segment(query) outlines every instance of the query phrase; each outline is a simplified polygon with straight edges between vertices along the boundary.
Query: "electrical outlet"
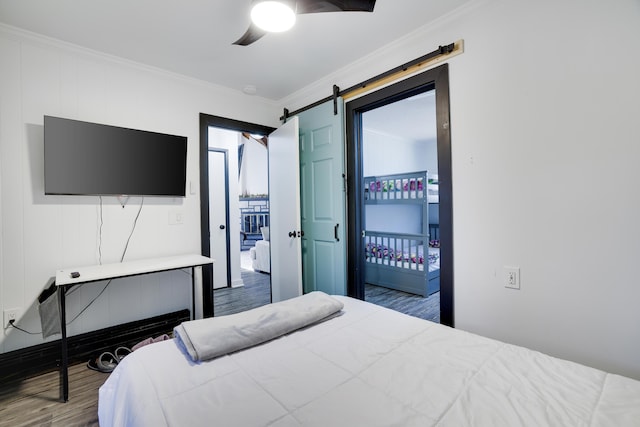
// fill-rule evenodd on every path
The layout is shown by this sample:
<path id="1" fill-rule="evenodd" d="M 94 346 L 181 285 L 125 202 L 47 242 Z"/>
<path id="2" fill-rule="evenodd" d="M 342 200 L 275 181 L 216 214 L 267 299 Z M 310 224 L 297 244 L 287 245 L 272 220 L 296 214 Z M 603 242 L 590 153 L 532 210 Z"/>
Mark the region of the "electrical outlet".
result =
<path id="1" fill-rule="evenodd" d="M 183 224 L 184 222 L 184 214 L 182 210 L 173 210 L 169 211 L 169 225 L 176 225 Z"/>
<path id="2" fill-rule="evenodd" d="M 504 266 L 504 286 L 507 288 L 516 289 L 520 289 L 520 267 L 512 267 Z"/>
<path id="3" fill-rule="evenodd" d="M 17 321 L 20 314 L 21 310 L 20 308 L 14 308 L 12 309 L 5 309 L 4 312 L 4 328 L 6 329 L 9 325 L 11 321 Z"/>

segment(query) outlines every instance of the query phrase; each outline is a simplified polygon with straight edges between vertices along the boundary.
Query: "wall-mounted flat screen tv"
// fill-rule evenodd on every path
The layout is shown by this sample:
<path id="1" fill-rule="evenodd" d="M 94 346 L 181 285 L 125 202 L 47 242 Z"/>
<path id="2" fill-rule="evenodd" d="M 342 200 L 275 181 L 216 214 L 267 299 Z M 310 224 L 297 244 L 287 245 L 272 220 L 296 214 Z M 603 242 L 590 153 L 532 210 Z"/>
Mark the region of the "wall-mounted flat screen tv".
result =
<path id="1" fill-rule="evenodd" d="M 45 195 L 131 195 L 185 197 L 186 171 L 187 138 L 185 137 L 86 122 L 49 116 L 44 116 L 44 159 Z"/>

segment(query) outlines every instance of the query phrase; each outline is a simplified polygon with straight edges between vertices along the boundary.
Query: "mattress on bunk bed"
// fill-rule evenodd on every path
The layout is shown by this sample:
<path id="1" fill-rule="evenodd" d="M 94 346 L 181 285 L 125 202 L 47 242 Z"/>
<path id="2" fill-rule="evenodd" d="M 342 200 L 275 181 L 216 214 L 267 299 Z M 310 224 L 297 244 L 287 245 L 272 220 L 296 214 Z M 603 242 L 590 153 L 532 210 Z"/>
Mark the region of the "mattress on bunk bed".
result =
<path id="1" fill-rule="evenodd" d="M 424 172 L 415 172 L 404 174 L 399 174 L 380 177 L 365 177 L 363 180 L 364 184 L 365 200 L 417 200 L 427 198 L 429 195 L 437 197 L 437 185 L 428 185 L 429 190 L 425 194 L 424 187 L 424 183 L 426 179 L 426 171 Z"/>
<path id="2" fill-rule="evenodd" d="M 99 418 L 101 426 L 160 426 L 177 425 L 200 426 L 218 425 L 287 426 L 536 426 L 637 426 L 640 419 L 640 382 L 526 349 L 412 317 L 355 299 L 335 296 L 344 306 L 342 315 L 251 348 L 202 362 L 193 362 L 175 339 L 143 347 L 124 358 L 99 390 Z"/>
<path id="3" fill-rule="evenodd" d="M 404 251 L 400 250 L 395 250 L 384 245 L 368 243 L 365 249 L 365 256 L 368 262 L 372 264 L 390 265 L 402 268 L 416 269 L 422 271 L 425 262 L 424 251 L 424 245 L 415 245 Z M 428 255 L 427 259 L 430 273 L 440 269 L 440 248 L 428 247 Z"/>

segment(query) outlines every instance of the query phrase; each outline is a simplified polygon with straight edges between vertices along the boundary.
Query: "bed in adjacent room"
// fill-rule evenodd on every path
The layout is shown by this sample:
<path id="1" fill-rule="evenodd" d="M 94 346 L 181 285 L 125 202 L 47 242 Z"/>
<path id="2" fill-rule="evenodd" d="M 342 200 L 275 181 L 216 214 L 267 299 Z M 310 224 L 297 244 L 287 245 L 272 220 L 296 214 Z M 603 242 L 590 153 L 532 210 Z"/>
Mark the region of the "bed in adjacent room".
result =
<path id="1" fill-rule="evenodd" d="M 385 287 L 426 297 L 440 290 L 440 273 L 438 224 L 431 223 L 431 218 L 438 218 L 438 185 L 433 183 L 433 176 L 426 171 L 418 171 L 388 175 L 368 176 L 363 178 L 363 196 L 365 211 L 364 219 L 365 275 L 365 282 L 371 284 Z"/>
<path id="2" fill-rule="evenodd" d="M 179 338 L 143 347 L 123 359 L 100 390 L 99 412 L 100 426 L 300 426 L 547 426 L 637 426 L 640 419 L 640 382 L 526 349 L 409 316 L 359 300 L 316 292 L 236 315 L 182 323 L 176 330 Z"/>

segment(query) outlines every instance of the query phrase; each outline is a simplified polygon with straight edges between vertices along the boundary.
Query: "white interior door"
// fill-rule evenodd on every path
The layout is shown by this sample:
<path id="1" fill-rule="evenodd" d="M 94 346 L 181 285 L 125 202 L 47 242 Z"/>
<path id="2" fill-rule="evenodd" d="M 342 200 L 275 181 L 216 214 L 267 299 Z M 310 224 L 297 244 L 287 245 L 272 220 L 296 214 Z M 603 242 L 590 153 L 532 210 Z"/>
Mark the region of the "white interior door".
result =
<path id="1" fill-rule="evenodd" d="M 229 227 L 227 221 L 228 215 L 227 211 L 228 207 L 228 185 L 220 185 L 227 182 L 227 152 L 223 150 L 210 150 L 208 155 L 209 175 L 209 187 L 210 201 L 209 206 L 210 228 L 210 248 L 211 258 L 221 261 L 215 264 L 213 282 L 214 289 L 216 289 L 229 286 L 228 262 L 228 247 L 229 237 L 228 233 Z"/>
<path id="2" fill-rule="evenodd" d="M 299 154 L 299 126 L 297 117 L 293 117 L 286 123 L 269 135 L 268 139 L 270 222 L 271 277 L 272 289 L 272 302 L 276 302 L 302 295 L 301 228 L 300 203 Z"/>

